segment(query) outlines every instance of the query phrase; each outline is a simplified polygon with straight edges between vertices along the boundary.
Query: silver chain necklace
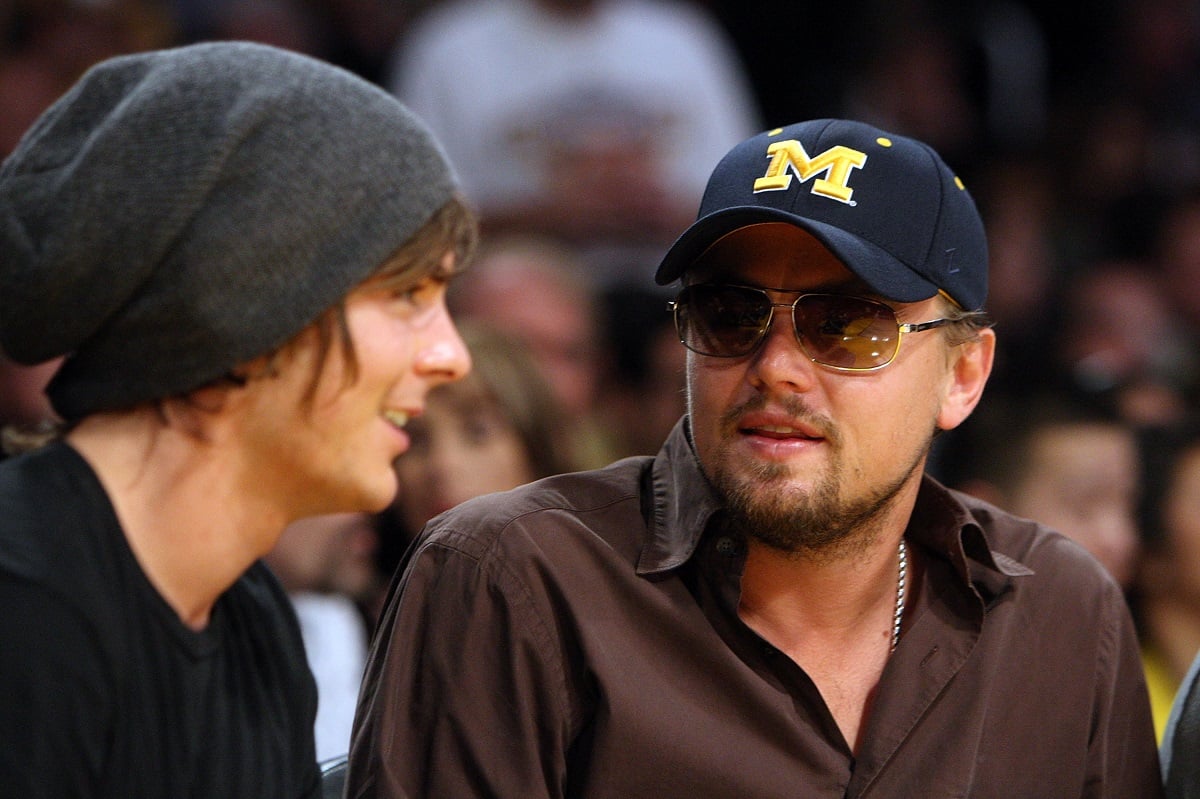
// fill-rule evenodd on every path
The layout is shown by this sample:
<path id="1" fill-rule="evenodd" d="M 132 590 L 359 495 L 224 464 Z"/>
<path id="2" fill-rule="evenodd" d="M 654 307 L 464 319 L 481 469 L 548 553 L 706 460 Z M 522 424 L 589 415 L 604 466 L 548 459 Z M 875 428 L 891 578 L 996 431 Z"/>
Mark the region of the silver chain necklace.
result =
<path id="1" fill-rule="evenodd" d="M 891 647 L 890 652 L 894 652 L 898 644 L 906 601 L 908 561 L 907 548 L 905 540 L 901 538 L 898 555 L 899 564 L 898 569 L 898 578 L 896 599 L 891 637 Z"/>

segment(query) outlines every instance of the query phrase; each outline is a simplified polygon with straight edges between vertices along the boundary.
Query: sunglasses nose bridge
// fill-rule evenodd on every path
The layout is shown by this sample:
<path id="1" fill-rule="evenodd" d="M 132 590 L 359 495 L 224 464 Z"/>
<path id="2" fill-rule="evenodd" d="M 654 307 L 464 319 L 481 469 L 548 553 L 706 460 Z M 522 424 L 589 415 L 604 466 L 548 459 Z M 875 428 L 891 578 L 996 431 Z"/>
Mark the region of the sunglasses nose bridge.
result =
<path id="1" fill-rule="evenodd" d="M 772 334 L 772 328 L 779 317 L 783 317 L 790 330 L 792 338 L 807 358 L 812 359 L 812 354 L 803 334 L 797 316 L 797 312 L 802 296 L 790 302 L 777 302 L 763 292 L 767 300 L 767 317 L 764 321 L 756 348 L 761 347 Z M 784 309 L 785 313 L 776 315 L 776 309 Z"/>

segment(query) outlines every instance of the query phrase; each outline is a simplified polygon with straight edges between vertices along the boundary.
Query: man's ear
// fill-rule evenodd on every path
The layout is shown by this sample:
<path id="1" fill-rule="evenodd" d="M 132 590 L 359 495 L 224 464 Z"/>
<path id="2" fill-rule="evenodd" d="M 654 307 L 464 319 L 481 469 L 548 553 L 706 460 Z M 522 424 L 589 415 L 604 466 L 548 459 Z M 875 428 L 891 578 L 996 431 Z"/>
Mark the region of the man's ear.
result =
<path id="1" fill-rule="evenodd" d="M 941 407 L 937 420 L 939 429 L 950 430 L 961 424 L 971 413 L 979 402 L 992 368 L 996 341 L 994 330 L 987 328 L 979 331 L 978 339 L 956 346 L 951 367 L 946 376 Z"/>

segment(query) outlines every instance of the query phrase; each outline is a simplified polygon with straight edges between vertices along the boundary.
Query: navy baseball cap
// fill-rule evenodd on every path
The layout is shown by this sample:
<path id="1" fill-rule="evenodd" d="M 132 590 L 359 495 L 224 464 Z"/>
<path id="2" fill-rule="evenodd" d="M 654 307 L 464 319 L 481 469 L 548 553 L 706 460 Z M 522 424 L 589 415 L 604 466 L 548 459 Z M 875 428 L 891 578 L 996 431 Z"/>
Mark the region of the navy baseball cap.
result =
<path id="1" fill-rule="evenodd" d="M 987 293 L 987 245 L 983 224 L 972 198 L 959 179 L 931 147 L 914 139 L 891 134 L 857 121 L 824 119 L 799 123 L 762 133 L 737 145 L 718 163 L 708 182 L 696 220 L 669 249 L 656 272 L 656 282 L 664 286 L 682 277 L 699 256 L 721 237 L 743 226 L 767 222 L 786 222 L 808 231 L 879 295 L 897 302 L 920 302 L 942 291 L 966 310 L 982 309 Z"/>

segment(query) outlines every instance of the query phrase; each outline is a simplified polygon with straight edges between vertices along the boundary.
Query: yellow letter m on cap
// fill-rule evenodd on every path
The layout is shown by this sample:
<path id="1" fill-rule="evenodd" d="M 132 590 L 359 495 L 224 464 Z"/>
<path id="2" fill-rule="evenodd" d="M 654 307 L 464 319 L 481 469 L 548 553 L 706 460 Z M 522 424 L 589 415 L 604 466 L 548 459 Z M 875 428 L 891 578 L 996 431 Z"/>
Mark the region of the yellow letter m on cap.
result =
<path id="1" fill-rule="evenodd" d="M 826 177 L 814 180 L 811 190 L 813 194 L 824 196 L 849 204 L 854 190 L 848 186 L 851 169 L 863 167 L 868 157 L 865 153 L 840 145 L 835 146 L 813 158 L 809 157 L 801 143 L 795 139 L 772 143 L 766 153 L 772 158 L 765 174 L 754 182 L 754 192 L 784 190 L 790 187 L 793 172 L 804 182 L 824 172 Z"/>

